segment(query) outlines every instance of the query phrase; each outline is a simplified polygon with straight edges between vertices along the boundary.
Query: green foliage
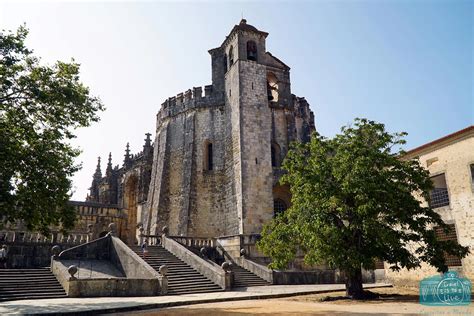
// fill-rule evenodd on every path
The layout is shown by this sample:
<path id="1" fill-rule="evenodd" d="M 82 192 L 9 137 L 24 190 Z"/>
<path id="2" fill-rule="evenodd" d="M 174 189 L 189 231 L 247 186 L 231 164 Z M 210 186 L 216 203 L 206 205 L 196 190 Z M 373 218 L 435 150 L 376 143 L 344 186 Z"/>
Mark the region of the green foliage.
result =
<path id="1" fill-rule="evenodd" d="M 28 30 L 22 25 L 15 33 L 3 31 L 0 35 L 0 217 L 3 223 L 13 223 L 18 220 L 23 220 L 29 230 L 37 229 L 47 233 L 49 225 L 61 225 L 66 229 L 73 226 L 75 218 L 74 211 L 67 204 L 70 197 L 71 177 L 80 167 L 74 164 L 74 159 L 80 151 L 70 146 L 68 141 L 73 138 L 75 129 L 87 126 L 92 122 L 98 121 L 97 112 L 105 110 L 99 99 L 90 95 L 88 88 L 79 81 L 79 65 L 73 60 L 69 63 L 59 61 L 53 66 L 40 65 L 39 61 L 25 45 Z"/>
<path id="2" fill-rule="evenodd" d="M 428 172 L 415 160 L 400 160 L 403 151 L 392 153 L 393 148 L 403 144 L 405 133 L 389 134 L 382 125 L 365 119 L 356 119 L 352 127 L 343 127 L 340 133 L 330 140 L 315 133 L 308 144 L 294 143 L 283 164 L 286 173 L 280 181 L 291 186 L 292 204 L 287 211 L 265 226 L 259 244 L 260 249 L 273 259 L 270 267 L 284 269 L 299 249 L 305 254 L 304 260 L 308 264 L 326 264 L 344 271 L 349 275 L 354 275 L 362 268 L 373 269 L 376 258 L 390 263 L 392 269 L 397 270 L 404 267 L 410 269 L 419 267 L 422 260 L 446 272 L 444 253 L 465 257 L 469 249 L 450 242 L 437 240 L 433 226 L 447 227 L 437 213 L 429 207 L 425 207 L 413 194 L 428 200 L 432 185 Z"/>

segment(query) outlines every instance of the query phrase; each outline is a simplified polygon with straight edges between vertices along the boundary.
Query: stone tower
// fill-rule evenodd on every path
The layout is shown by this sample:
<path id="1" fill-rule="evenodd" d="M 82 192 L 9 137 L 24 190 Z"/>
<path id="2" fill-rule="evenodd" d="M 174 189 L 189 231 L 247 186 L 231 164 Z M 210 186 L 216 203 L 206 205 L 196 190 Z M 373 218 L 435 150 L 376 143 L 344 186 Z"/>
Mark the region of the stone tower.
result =
<path id="1" fill-rule="evenodd" d="M 243 19 L 239 24 L 234 26 L 221 45 L 210 50 L 212 74 L 212 84 L 204 87 L 194 87 L 165 100 L 156 116 L 156 130 L 153 144 L 148 133 L 142 152 L 131 156 L 128 144 L 125 153 L 123 167 L 112 170 L 110 161 L 104 179 L 97 173 L 91 191 L 91 199 L 103 203 L 113 203 L 122 208 L 127 216 L 127 227 L 122 229 L 130 241 L 136 240 L 138 228 L 143 226 L 145 234 L 160 234 L 164 226 L 168 227 L 170 235 L 179 235 L 195 237 L 211 237 L 259 234 L 263 225 L 279 212 L 283 212 L 291 203 L 290 189 L 277 183 L 282 173 L 280 165 L 288 151 L 289 144 L 294 141 L 309 141 L 310 133 L 315 130 L 313 113 L 305 99 L 292 94 L 290 88 L 290 68 L 266 50 L 266 39 L 268 34 L 250 25 Z"/>
<path id="2" fill-rule="evenodd" d="M 146 206 L 141 217 L 146 232 L 160 235 L 162 227 L 167 226 L 171 235 L 211 237 L 241 234 L 247 235 L 260 233 L 263 224 L 271 219 L 276 212 L 283 211 L 290 205 L 289 188 L 277 184 L 281 173 L 280 164 L 288 150 L 289 143 L 293 141 L 306 141 L 314 127 L 314 117 L 305 99 L 294 96 L 290 90 L 289 67 L 266 50 L 265 43 L 268 33 L 260 31 L 243 20 L 231 32 L 220 46 L 210 50 L 212 70 L 212 85 L 204 86 L 204 96 L 200 87 L 195 87 L 166 100 L 158 113 L 151 180 Z"/>
<path id="3" fill-rule="evenodd" d="M 236 194 L 236 207 L 239 220 L 239 234 L 259 233 L 263 224 L 272 218 L 273 214 L 271 149 L 271 111 L 268 105 L 267 82 L 267 67 L 264 63 L 265 41 L 268 33 L 259 31 L 254 27 L 246 24 L 246 20 L 242 20 L 239 25 L 235 26 L 221 47 L 228 59 L 227 70 L 224 76 L 225 86 L 225 100 L 230 112 L 231 132 L 234 166 L 234 178 Z"/>

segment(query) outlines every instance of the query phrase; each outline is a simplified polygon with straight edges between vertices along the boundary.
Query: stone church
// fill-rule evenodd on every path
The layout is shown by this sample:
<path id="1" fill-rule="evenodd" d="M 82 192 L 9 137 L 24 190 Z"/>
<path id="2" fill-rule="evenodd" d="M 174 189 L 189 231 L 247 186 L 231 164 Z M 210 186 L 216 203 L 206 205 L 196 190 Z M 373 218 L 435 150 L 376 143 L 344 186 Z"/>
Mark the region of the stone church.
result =
<path id="1" fill-rule="evenodd" d="M 127 147 L 122 167 L 113 167 L 110 155 L 104 177 L 101 172 L 100 160 L 94 175 L 87 201 L 108 205 L 114 205 L 123 210 L 126 219 L 119 229 L 129 243 L 137 243 L 138 229 L 142 227 L 145 234 L 160 234 L 164 226 L 168 227 L 170 236 L 212 237 L 259 234 L 262 228 L 276 213 L 284 211 L 290 204 L 290 189 L 277 183 L 282 173 L 280 166 L 292 141 L 307 142 L 315 129 L 314 116 L 307 101 L 291 93 L 290 67 L 265 49 L 268 33 L 259 30 L 242 19 L 239 24 L 235 25 L 219 47 L 210 49 L 212 78 L 212 84 L 204 87 L 195 87 L 165 100 L 156 116 L 156 128 L 154 142 L 150 138 L 151 134 L 147 134 L 142 152 L 132 155 Z"/>

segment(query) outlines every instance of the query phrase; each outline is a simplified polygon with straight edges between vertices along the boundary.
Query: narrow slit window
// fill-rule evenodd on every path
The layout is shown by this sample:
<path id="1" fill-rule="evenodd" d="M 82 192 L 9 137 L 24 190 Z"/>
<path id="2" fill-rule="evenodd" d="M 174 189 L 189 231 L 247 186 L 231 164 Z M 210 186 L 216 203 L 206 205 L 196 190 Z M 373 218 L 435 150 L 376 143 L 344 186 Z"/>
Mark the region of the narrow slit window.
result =
<path id="1" fill-rule="evenodd" d="M 213 170 L 213 145 L 212 143 L 208 143 L 207 148 L 207 170 Z"/>

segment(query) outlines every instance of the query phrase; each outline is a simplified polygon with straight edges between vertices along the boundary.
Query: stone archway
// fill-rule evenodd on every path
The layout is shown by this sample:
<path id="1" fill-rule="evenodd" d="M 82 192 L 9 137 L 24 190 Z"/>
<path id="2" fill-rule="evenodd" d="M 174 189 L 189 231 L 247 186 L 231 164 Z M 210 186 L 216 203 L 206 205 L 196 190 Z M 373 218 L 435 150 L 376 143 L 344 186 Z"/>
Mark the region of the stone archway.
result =
<path id="1" fill-rule="evenodd" d="M 127 216 L 127 220 L 125 234 L 124 238 L 127 244 L 131 245 L 139 243 L 136 237 L 137 217 L 138 191 L 138 178 L 136 175 L 132 175 L 127 178 L 125 183 L 124 198 L 124 208 L 126 212 Z"/>

